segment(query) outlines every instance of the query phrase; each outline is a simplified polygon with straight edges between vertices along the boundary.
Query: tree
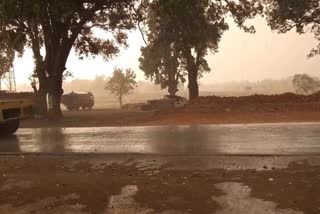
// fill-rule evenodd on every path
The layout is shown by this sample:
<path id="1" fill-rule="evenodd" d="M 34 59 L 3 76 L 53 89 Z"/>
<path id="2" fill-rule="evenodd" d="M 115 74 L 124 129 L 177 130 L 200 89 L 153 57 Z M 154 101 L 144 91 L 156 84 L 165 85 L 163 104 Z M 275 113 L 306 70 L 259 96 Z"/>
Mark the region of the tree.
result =
<path id="1" fill-rule="evenodd" d="M 35 20 L 30 14 L 33 9 L 31 6 L 34 2 L 30 0 L 30 5 L 24 4 L 24 12 L 29 11 L 29 14 L 23 14 L 18 13 L 17 9 L 22 7 L 14 4 L 19 1 L 12 1 L 4 0 L 0 2 L 0 21 L 1 25 L 0 32 L 1 35 L 10 35 L 0 39 L 6 46 L 10 47 L 11 51 L 18 52 L 20 56 L 23 54 L 25 47 L 31 47 L 32 49 L 35 60 L 35 68 L 34 72 L 30 77 L 31 83 L 34 90 L 40 98 L 37 103 L 39 111 L 38 114 L 45 114 L 47 105 L 46 102 L 45 86 L 47 86 L 46 80 L 47 78 L 44 65 L 43 58 L 40 53 L 40 48 L 41 50 L 43 44 L 43 40 L 41 36 L 41 32 L 38 25 Z M 18 2 L 22 4 L 23 0 Z M 40 85 L 38 90 L 37 85 Z"/>
<path id="2" fill-rule="evenodd" d="M 161 41 L 157 40 L 150 43 L 148 46 L 141 49 L 142 55 L 139 60 L 140 62 L 140 67 L 144 72 L 146 77 L 152 80 L 156 85 L 160 85 L 161 89 L 168 88 L 169 95 L 175 95 L 178 91 L 178 85 L 181 83 L 185 83 L 186 81 L 184 68 L 179 64 L 179 60 L 178 53 L 168 44 L 164 44 L 165 41 Z"/>
<path id="3" fill-rule="evenodd" d="M 121 0 L 117 1 L 109 0 L 70 0 L 66 1 L 50 0 L 4 0 L 0 3 L 1 15 L 5 21 L 5 31 L 11 31 L 16 28 L 28 36 L 28 44 L 32 47 L 36 64 L 36 73 L 40 83 L 44 86 L 45 93 L 48 93 L 52 98 L 53 107 L 51 113 L 55 119 L 62 117 L 60 106 L 60 101 L 62 93 L 62 84 L 66 63 L 72 47 L 81 57 L 92 55 L 103 55 L 106 60 L 118 54 L 120 45 L 126 46 L 127 30 L 134 28 L 135 12 L 135 7 L 138 5 L 135 0 Z M 108 38 L 104 39 L 95 37 L 93 30 L 99 29 L 108 33 Z M 45 54 L 43 58 L 40 51 L 42 46 L 45 48 Z"/>
<path id="4" fill-rule="evenodd" d="M 121 107 L 123 103 L 123 96 L 127 95 L 132 93 L 135 87 L 137 87 L 136 76 L 134 72 L 130 69 L 126 69 L 124 74 L 123 69 L 116 68 L 113 73 L 112 77 L 109 80 L 105 87 L 105 90 L 107 90 L 118 97 L 119 103 Z"/>
<path id="5" fill-rule="evenodd" d="M 23 35 L 21 35 L 16 31 L 15 30 L 8 32 L 4 30 L 5 26 L 4 22 L 3 20 L 2 22 L 0 18 L 0 78 L 1 77 L 10 70 L 13 66 L 13 62 L 15 57 L 15 53 L 18 53 L 19 56 L 21 56 L 23 52 L 23 47 L 25 43 L 25 39 Z M 1 14 L 1 8 L 0 10 L 0 16 Z"/>
<path id="6" fill-rule="evenodd" d="M 320 86 L 320 81 L 315 79 L 311 77 L 306 74 L 296 74 L 293 79 L 292 82 L 297 94 L 302 94 L 307 95 L 313 93 L 314 93 L 319 90 Z"/>
<path id="7" fill-rule="evenodd" d="M 293 29 L 295 29 L 300 35 L 310 30 L 314 35 L 315 39 L 318 41 L 318 45 L 312 49 L 308 56 L 308 57 L 312 57 L 320 54 L 320 1 L 316 0 L 262 0 L 265 6 L 265 10 L 264 12 L 266 15 L 268 23 L 272 30 L 278 30 L 279 33 L 285 33 Z"/>
<path id="8" fill-rule="evenodd" d="M 184 82 L 184 77 L 188 76 L 188 86 L 190 99 L 198 98 L 199 92 L 198 79 L 202 77 L 203 73 L 208 72 L 211 70 L 205 58 L 209 51 L 216 53 L 223 34 L 229 27 L 226 21 L 227 17 L 231 15 L 238 26 L 248 32 L 254 32 L 254 28 L 245 26 L 244 23 L 247 18 L 252 18 L 258 13 L 262 11 L 261 5 L 255 0 L 243 0 L 239 1 L 219 0 L 156 0 L 151 2 L 149 11 L 147 24 L 148 28 L 148 46 L 142 49 L 141 66 L 147 77 L 155 81 L 155 83 L 164 86 L 169 86 L 169 77 L 175 76 L 175 81 Z"/>
<path id="9" fill-rule="evenodd" d="M 13 64 L 14 56 L 14 52 L 13 50 L 1 47 L 2 46 L 0 42 L 0 78 L 12 68 Z"/>
<path id="10" fill-rule="evenodd" d="M 186 75 L 183 67 L 179 65 L 179 58 L 175 52 L 170 46 L 165 44 L 161 40 L 151 42 L 148 46 L 141 49 L 142 55 L 139 60 L 140 62 L 140 69 L 144 71 L 146 77 L 151 80 L 157 85 L 160 85 L 161 89 L 168 88 L 169 95 L 175 95 L 178 91 L 178 87 L 179 83 L 185 83 L 186 81 L 185 75 Z"/>

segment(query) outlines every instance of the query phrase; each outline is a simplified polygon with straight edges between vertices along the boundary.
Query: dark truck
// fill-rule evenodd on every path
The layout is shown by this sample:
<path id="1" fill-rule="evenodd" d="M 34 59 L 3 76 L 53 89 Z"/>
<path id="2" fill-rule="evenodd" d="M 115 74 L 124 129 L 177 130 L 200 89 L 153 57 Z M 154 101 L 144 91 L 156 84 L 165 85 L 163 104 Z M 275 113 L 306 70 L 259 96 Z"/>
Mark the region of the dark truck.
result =
<path id="1" fill-rule="evenodd" d="M 78 92 L 71 92 L 71 93 L 63 95 L 61 101 L 64 106 L 66 106 L 67 109 L 71 111 L 75 110 L 79 110 L 81 107 L 83 110 L 86 109 L 86 108 L 91 110 L 93 108 L 94 104 L 94 97 L 92 93 L 90 92 L 86 93 Z"/>

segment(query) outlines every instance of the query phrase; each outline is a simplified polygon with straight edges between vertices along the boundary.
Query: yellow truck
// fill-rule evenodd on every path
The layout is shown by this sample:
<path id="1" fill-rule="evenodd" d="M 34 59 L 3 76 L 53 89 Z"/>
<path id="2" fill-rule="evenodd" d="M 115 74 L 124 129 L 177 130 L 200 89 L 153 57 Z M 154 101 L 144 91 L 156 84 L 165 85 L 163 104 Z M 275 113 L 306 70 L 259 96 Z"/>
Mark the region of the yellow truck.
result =
<path id="1" fill-rule="evenodd" d="M 31 100 L 25 99 L 10 99 L 8 100 L 0 100 L 0 135 L 9 135 L 15 133 L 19 127 L 20 121 L 22 119 L 24 119 L 32 116 L 33 112 L 32 107 L 33 104 Z"/>

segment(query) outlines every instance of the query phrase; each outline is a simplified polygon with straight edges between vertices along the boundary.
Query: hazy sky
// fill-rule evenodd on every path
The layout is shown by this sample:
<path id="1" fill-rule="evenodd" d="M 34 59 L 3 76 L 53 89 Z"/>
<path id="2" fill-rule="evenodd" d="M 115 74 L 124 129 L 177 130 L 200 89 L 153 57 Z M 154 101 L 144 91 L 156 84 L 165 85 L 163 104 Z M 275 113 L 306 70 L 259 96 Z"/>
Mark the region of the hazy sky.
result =
<path id="1" fill-rule="evenodd" d="M 281 35 L 271 31 L 262 18 L 256 18 L 253 22 L 257 30 L 257 34 L 251 34 L 245 33 L 238 29 L 233 25 L 224 35 L 220 45 L 219 53 L 214 55 L 210 54 L 207 58 L 212 71 L 210 74 L 205 75 L 201 82 L 204 83 L 213 83 L 231 81 L 240 81 L 245 80 L 254 81 L 268 78 L 277 79 L 283 78 L 298 73 L 307 73 L 311 75 L 319 76 L 320 61 L 320 57 L 316 57 L 311 59 L 307 59 L 308 52 L 316 45 L 316 41 L 311 34 L 299 35 L 293 32 Z M 144 75 L 139 69 L 139 64 L 138 59 L 140 55 L 140 49 L 143 44 L 140 34 L 137 32 L 132 32 L 129 38 L 129 48 L 121 52 L 118 57 L 110 61 L 104 61 L 101 56 L 91 59 L 79 60 L 77 56 L 73 53 L 69 58 L 67 65 L 67 69 L 73 73 L 74 78 L 87 79 L 92 79 L 97 75 L 110 75 L 115 67 L 132 67 L 137 73 L 139 80 L 144 80 Z M 23 58 L 16 59 L 15 64 L 15 68 L 18 84 L 28 83 L 28 77 L 33 69 L 33 62 L 31 50 L 27 50 Z"/>

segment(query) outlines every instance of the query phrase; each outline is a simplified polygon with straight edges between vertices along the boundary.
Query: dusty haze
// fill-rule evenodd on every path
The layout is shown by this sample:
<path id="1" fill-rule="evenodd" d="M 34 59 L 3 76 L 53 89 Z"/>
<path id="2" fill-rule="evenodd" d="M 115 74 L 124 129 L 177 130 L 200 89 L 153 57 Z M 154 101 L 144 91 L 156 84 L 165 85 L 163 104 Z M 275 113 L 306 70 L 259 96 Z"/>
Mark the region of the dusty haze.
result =
<path id="1" fill-rule="evenodd" d="M 214 84 L 223 82 L 244 81 L 258 81 L 266 79 L 281 79 L 289 77 L 297 73 L 306 73 L 313 76 L 318 76 L 319 72 L 320 62 L 319 57 L 308 60 L 306 56 L 311 49 L 316 45 L 316 41 L 311 34 L 299 35 L 293 31 L 286 34 L 279 35 L 275 32 L 271 32 L 265 21 L 261 18 L 257 18 L 251 22 L 256 26 L 257 34 L 252 34 L 244 33 L 235 26 L 231 24 L 231 29 L 225 33 L 221 42 L 219 52 L 215 55 L 210 54 L 207 58 L 212 71 L 211 73 L 205 75 L 200 81 L 201 84 Z M 110 76 L 115 66 L 125 68 L 130 67 L 136 71 L 139 80 L 145 80 L 143 72 L 139 70 L 139 64 L 138 59 L 140 55 L 140 49 L 143 44 L 140 34 L 137 32 L 131 32 L 129 39 L 129 48 L 121 52 L 119 56 L 112 60 L 107 62 L 103 61 L 102 57 L 98 57 L 94 59 L 79 60 L 77 56 L 73 53 L 68 60 L 67 69 L 74 74 L 74 79 L 93 79 L 98 75 L 103 75 Z M 33 61 L 31 51 L 27 50 L 23 58 L 15 60 L 15 69 L 17 73 L 17 80 L 18 84 L 24 84 L 28 82 L 28 77 L 33 69 Z M 99 32 L 97 32 L 101 37 L 105 36 Z"/>
<path id="2" fill-rule="evenodd" d="M 273 94 L 278 94 L 288 92 L 295 92 L 292 83 L 292 77 L 288 77 L 283 79 L 278 80 L 266 79 L 258 81 L 236 81 L 210 84 L 208 83 L 202 83 L 200 86 L 200 96 L 207 96 L 212 95 L 221 96 L 239 96 L 257 94 L 264 94 L 268 95 Z M 69 93 L 73 91 L 78 92 L 91 92 L 95 95 L 96 101 L 96 108 L 107 108 L 120 107 L 115 96 L 111 95 L 108 91 L 104 90 L 104 87 L 109 78 L 105 76 L 96 76 L 94 80 L 82 79 L 75 79 L 71 81 L 66 81 L 64 84 L 64 89 L 65 93 Z M 161 90 L 160 87 L 146 81 L 139 81 L 138 86 L 133 93 L 134 94 L 125 97 L 124 103 L 133 103 L 142 102 L 151 99 L 158 99 L 167 94 L 167 89 Z M 188 97 L 188 91 L 186 85 L 180 85 L 178 95 Z M 23 91 L 30 91 L 31 87 L 27 84 L 19 85 L 19 89 Z"/>

